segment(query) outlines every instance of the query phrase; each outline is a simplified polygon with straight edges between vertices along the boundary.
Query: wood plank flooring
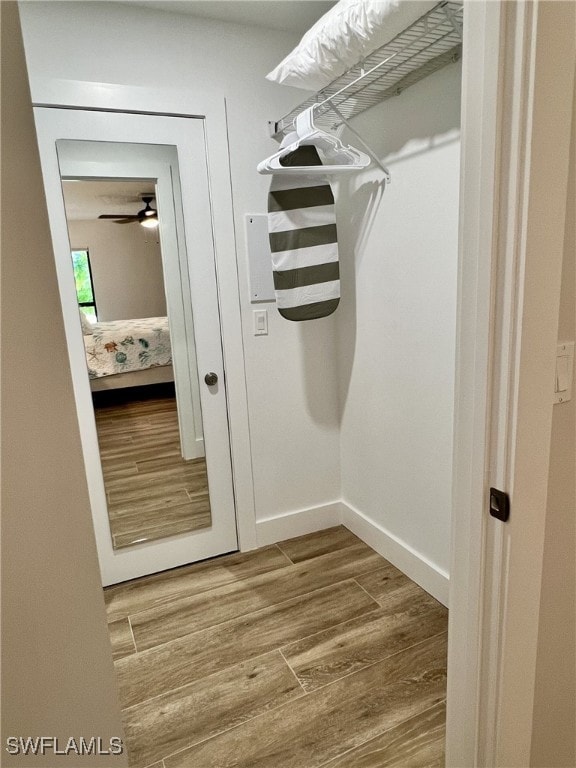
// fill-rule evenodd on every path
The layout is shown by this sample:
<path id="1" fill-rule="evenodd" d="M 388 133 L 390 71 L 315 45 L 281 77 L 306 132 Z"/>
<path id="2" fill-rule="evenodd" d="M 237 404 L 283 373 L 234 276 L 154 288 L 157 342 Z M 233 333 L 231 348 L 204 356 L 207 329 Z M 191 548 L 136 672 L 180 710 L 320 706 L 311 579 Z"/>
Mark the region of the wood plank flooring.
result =
<path id="1" fill-rule="evenodd" d="M 110 404 L 95 406 L 96 424 L 108 504 L 108 512 L 114 549 L 126 547 L 138 542 L 157 539 L 210 526 L 211 519 L 205 458 L 186 461 L 181 457 L 176 401 L 175 396 L 149 397 L 133 389 L 132 401 L 119 394 Z"/>
<path id="2" fill-rule="evenodd" d="M 228 555 L 104 589 L 130 763 L 133 768 L 380 768 L 435 768 L 444 765 L 447 610 L 342 526 L 241 554 Z"/>

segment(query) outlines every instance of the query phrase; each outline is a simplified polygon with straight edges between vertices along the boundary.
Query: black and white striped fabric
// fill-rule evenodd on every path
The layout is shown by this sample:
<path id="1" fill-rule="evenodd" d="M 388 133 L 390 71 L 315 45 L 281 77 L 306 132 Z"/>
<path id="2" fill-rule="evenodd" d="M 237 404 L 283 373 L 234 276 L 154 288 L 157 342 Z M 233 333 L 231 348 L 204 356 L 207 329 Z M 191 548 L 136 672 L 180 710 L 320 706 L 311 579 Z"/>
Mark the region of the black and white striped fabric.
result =
<path id="1" fill-rule="evenodd" d="M 278 311 L 284 318 L 294 321 L 302 321 L 324 317 L 334 312 L 340 300 L 339 259 L 333 194 L 326 175 L 303 175 L 273 174 L 268 200 L 269 235 L 272 258 L 275 291 Z M 317 151 L 312 145 L 301 147 L 282 160 L 284 164 L 298 166 L 322 164 Z"/>

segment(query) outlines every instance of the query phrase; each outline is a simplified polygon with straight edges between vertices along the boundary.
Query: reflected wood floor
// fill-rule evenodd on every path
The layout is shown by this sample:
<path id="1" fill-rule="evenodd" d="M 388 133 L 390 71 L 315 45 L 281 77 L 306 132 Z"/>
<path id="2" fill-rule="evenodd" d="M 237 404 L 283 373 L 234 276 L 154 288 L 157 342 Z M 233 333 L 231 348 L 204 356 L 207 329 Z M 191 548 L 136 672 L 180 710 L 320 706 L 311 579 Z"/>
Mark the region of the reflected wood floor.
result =
<path id="1" fill-rule="evenodd" d="M 130 763 L 135 768 L 380 768 L 431 768 L 444 766 L 447 610 L 345 528 L 340 526 L 242 554 L 236 553 L 104 589 Z"/>
<path id="2" fill-rule="evenodd" d="M 186 461 L 181 457 L 176 401 L 175 397 L 149 397 L 132 389 L 131 400 L 119 393 L 106 405 L 95 405 L 96 424 L 106 491 L 111 532 L 115 550 L 138 542 L 156 539 L 210 526 L 211 522 L 206 463 L 204 458 Z"/>

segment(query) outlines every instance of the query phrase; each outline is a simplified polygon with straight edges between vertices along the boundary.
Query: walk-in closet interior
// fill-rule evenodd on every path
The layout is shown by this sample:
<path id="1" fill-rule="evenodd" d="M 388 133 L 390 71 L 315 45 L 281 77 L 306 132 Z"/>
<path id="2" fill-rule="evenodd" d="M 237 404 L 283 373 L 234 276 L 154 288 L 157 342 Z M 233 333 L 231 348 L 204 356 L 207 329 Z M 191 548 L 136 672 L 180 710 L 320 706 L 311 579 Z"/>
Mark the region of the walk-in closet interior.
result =
<path id="1" fill-rule="evenodd" d="M 417 0 L 205 2 L 24 2 L 19 5 L 88 482 L 131 765 L 147 768 L 373 766 L 442 765 L 450 550 L 458 241 L 462 2 Z M 90 253 L 98 326 L 81 331 L 70 251 Z M 108 386 L 96 366 L 114 356 L 113 380 L 126 375 L 129 355 L 144 359 L 148 379 Z M 103 310 L 113 293 L 126 303 L 136 284 L 147 283 L 137 309 Z M 172 358 L 155 360 L 152 347 L 159 342 L 161 314 L 169 321 Z M 139 235 L 124 273 L 114 232 L 125 239 Z M 136 318 L 151 318 L 152 342 L 138 324 L 118 332 L 107 325 Z M 150 210 L 161 220 L 159 230 L 139 231 Z M 90 241 L 98 227 L 111 237 Z"/>

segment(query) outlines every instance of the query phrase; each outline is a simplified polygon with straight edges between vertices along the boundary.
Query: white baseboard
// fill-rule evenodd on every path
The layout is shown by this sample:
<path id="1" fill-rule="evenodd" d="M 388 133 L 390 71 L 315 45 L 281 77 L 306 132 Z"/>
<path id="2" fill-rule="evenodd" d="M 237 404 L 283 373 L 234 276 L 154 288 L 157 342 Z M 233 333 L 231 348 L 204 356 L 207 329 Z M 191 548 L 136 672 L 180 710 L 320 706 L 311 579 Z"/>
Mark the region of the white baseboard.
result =
<path id="1" fill-rule="evenodd" d="M 263 546 L 291 538 L 342 524 L 342 504 L 340 501 L 260 520 L 256 522 L 258 546 Z"/>
<path id="2" fill-rule="evenodd" d="M 449 578 L 448 574 L 429 561 L 422 555 L 369 518 L 343 501 L 341 522 L 351 531 L 445 606 L 448 606 L 449 584 Z"/>
<path id="3" fill-rule="evenodd" d="M 449 578 L 447 574 L 407 544 L 345 502 L 338 501 L 328 504 L 296 511 L 256 521 L 257 546 L 263 546 L 287 539 L 321 530 L 342 524 L 444 605 L 448 605 Z"/>

